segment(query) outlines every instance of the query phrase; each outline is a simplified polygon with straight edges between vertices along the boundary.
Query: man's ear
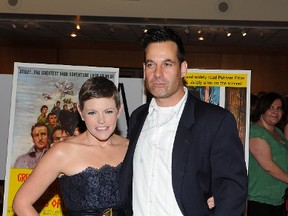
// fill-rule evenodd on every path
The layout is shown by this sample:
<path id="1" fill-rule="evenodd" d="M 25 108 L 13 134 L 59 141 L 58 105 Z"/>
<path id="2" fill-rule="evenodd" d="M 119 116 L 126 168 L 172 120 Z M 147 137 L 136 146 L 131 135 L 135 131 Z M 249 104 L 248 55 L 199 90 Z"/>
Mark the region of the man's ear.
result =
<path id="1" fill-rule="evenodd" d="M 182 78 L 186 76 L 188 68 L 188 64 L 187 61 L 183 61 L 181 64 L 181 76 Z"/>

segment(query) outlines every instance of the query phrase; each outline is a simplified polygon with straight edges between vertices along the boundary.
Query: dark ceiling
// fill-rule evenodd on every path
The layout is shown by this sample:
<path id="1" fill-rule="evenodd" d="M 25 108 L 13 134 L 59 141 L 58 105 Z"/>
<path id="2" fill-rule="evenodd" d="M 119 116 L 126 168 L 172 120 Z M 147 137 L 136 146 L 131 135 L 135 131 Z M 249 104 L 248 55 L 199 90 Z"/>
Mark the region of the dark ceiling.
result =
<path id="1" fill-rule="evenodd" d="M 157 25 L 168 26 L 179 32 L 182 36 L 183 41 L 185 45 L 227 46 L 242 47 L 269 48 L 288 48 L 288 22 L 254 22 L 228 21 L 188 20 L 171 20 L 128 18 L 104 17 L 82 17 L 68 16 L 34 15 L 6 14 L 0 14 L 0 40 L 48 40 L 57 41 L 70 40 L 85 41 L 108 42 L 125 42 L 132 43 L 139 42 L 139 38 L 146 27 Z M 72 32 L 78 35 L 74 38 L 70 37 Z M 80 30 L 76 29 L 76 24 L 80 24 Z M 231 31 L 231 37 L 227 36 L 227 31 Z M 198 36 L 203 36 L 204 40 L 200 41 Z M 244 31 L 248 34 L 245 36 L 241 35 Z"/>

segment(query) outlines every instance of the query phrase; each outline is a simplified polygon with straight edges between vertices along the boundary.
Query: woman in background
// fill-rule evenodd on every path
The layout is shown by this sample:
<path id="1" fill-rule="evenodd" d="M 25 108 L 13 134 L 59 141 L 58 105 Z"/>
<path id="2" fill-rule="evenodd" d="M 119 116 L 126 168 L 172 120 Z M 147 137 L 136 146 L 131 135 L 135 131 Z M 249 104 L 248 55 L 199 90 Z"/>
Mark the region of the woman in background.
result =
<path id="1" fill-rule="evenodd" d="M 285 101 L 280 94 L 272 92 L 263 95 L 258 99 L 253 113 L 252 114 L 251 119 L 252 123 L 250 129 L 249 157 L 248 180 L 248 203 L 247 216 L 254 216 L 258 215 L 265 216 L 286 216 L 285 211 L 284 196 L 288 181 L 288 142 L 283 133 L 276 125 L 280 122 L 284 113 Z"/>

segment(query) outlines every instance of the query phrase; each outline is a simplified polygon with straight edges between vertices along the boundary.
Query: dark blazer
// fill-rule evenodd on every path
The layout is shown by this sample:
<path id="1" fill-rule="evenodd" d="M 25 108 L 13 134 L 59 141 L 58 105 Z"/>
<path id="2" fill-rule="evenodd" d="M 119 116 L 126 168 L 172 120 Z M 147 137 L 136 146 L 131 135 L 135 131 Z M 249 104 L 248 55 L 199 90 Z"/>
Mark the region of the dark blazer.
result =
<path id="1" fill-rule="evenodd" d="M 227 216 L 241 216 L 245 208 L 247 192 L 247 172 L 244 157 L 243 145 L 238 135 L 235 118 L 229 111 L 218 106 L 206 103 L 198 100 L 188 93 L 188 97 L 178 126 L 174 142 L 172 157 L 172 181 L 174 193 L 179 207 L 184 216 L 202 216 L 206 215 Z M 127 216 L 133 215 L 132 210 L 132 176 L 133 156 L 136 144 L 148 112 L 149 104 L 145 104 L 135 110 L 131 115 L 128 133 L 128 137 L 130 141 L 129 147 L 121 169 L 120 180 L 120 191 L 123 201 L 124 210 Z M 214 210 L 209 210 L 207 200 L 212 194 L 214 197 L 216 206 Z"/>

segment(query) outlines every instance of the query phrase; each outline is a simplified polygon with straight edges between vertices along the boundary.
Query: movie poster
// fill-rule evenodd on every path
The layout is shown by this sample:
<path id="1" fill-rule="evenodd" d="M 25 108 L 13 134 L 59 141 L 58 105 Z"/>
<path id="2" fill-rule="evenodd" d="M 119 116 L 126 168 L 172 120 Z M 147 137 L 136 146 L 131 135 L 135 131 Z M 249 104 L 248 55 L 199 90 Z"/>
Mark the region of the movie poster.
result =
<path id="1" fill-rule="evenodd" d="M 189 69 L 187 74 L 185 78 L 186 85 L 193 95 L 202 100 L 208 103 L 211 103 L 220 106 L 229 110 L 234 116 L 236 120 L 240 139 L 241 139 L 244 146 L 245 151 L 245 155 L 246 165 L 248 168 L 249 144 L 249 136 L 250 114 L 250 88 L 251 70 L 216 70 L 194 69 Z"/>
<path id="2" fill-rule="evenodd" d="M 16 192 L 32 171 L 34 167 L 41 158 L 45 151 L 49 151 L 49 146 L 58 140 L 53 140 L 52 135 L 53 128 L 60 127 L 66 131 L 69 137 L 82 132 L 81 130 L 85 130 L 77 109 L 78 99 L 78 92 L 83 83 L 90 77 L 99 76 L 104 76 L 112 80 L 118 87 L 119 73 L 119 68 L 74 66 L 64 65 L 16 63 L 14 63 L 13 86 L 11 101 L 10 118 L 5 184 L 3 215 L 14 215 L 12 208 L 12 202 Z M 62 215 L 66 210 L 62 208 L 58 182 L 56 180 L 35 204 L 35 207 L 41 215 Z M 47 129 L 41 126 L 47 125 Z"/>

